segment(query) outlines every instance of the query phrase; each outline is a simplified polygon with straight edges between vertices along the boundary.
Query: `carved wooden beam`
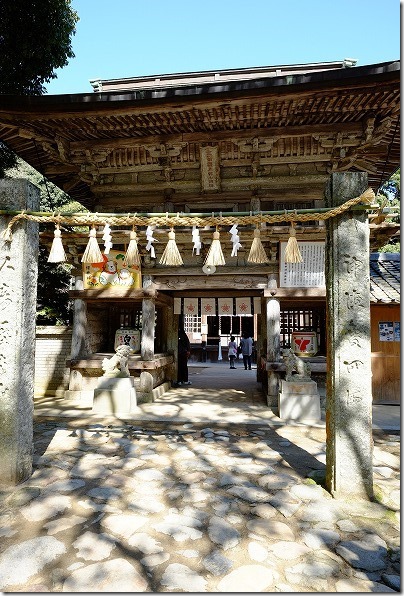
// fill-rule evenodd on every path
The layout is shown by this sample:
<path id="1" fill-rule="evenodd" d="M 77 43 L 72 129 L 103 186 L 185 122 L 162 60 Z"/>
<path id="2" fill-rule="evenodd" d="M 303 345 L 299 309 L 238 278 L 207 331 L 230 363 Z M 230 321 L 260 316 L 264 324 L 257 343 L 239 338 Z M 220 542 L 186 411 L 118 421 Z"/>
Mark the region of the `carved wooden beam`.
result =
<path id="1" fill-rule="evenodd" d="M 186 142 L 210 142 L 231 141 L 237 143 L 246 140 L 250 143 L 252 138 L 261 139 L 272 139 L 307 136 L 326 134 L 334 134 L 339 132 L 343 132 L 347 134 L 353 134 L 362 137 L 363 133 L 363 127 L 361 123 L 337 123 L 333 125 L 328 124 L 307 126 L 307 125 L 286 127 L 270 129 L 260 129 L 244 131 L 240 130 L 207 132 L 177 133 L 162 135 L 146 135 L 138 137 L 132 137 L 116 139 L 100 139 L 77 141 L 71 141 L 71 150 L 98 147 L 99 148 L 117 149 L 121 148 L 163 144 L 168 143 L 172 144 Z"/>

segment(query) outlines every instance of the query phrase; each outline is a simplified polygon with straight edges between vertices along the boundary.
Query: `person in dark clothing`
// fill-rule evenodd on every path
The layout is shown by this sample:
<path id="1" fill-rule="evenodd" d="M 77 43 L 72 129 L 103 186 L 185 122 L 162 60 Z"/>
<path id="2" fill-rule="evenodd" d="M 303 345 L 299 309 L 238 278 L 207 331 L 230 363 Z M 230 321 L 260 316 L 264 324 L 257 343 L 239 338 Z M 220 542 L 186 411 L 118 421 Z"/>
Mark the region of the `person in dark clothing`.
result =
<path id="1" fill-rule="evenodd" d="M 252 353 L 253 341 L 249 334 L 245 333 L 240 343 L 241 351 L 243 357 L 243 361 L 245 369 L 251 370 L 251 359 Z"/>
<path id="2" fill-rule="evenodd" d="M 180 327 L 178 337 L 178 364 L 177 385 L 190 385 L 191 383 L 188 379 L 188 361 L 190 354 L 190 342 L 188 337 L 183 327 Z"/>

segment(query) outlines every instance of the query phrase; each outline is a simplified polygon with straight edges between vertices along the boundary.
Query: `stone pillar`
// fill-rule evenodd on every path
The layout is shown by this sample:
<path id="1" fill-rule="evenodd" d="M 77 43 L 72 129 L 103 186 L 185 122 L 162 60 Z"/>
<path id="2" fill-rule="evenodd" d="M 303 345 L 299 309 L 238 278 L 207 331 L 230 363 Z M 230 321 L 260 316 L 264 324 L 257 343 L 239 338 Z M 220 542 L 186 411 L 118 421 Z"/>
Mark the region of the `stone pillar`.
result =
<path id="1" fill-rule="evenodd" d="M 275 298 L 272 297 L 267 299 L 267 362 L 279 362 L 281 354 L 280 351 L 280 302 Z M 267 405 L 271 407 L 277 407 L 278 403 L 278 399 L 280 376 L 278 372 L 268 370 L 268 380 L 267 401 Z"/>
<path id="2" fill-rule="evenodd" d="M 77 359 L 85 355 L 85 343 L 87 331 L 87 303 L 80 299 L 75 299 L 73 307 L 73 319 L 72 334 L 71 355 L 71 359 Z M 79 290 L 83 288 L 82 276 L 76 276 L 75 289 Z"/>
<path id="3" fill-rule="evenodd" d="M 327 355 L 328 361 L 326 423 L 327 432 L 326 483 L 328 489 L 334 497 L 369 498 L 373 497 L 373 467 L 371 364 L 370 330 L 369 259 L 369 232 L 367 211 L 350 211 L 327 221 L 326 260 L 327 317 Z M 362 194 L 368 187 L 366 173 L 334 173 L 325 192 L 327 206 L 334 207 Z"/>
<path id="4" fill-rule="evenodd" d="M 261 310 L 260 315 L 258 318 L 258 334 L 260 338 L 260 355 L 257 354 L 257 375 L 261 376 L 257 377 L 257 381 L 261 383 L 267 394 L 267 385 L 268 377 L 266 369 L 266 365 L 267 359 L 266 355 L 267 351 L 267 328 L 266 305 L 266 300 L 261 299 Z M 263 304 L 265 304 L 265 313 L 262 312 L 263 308 Z M 265 360 L 265 364 L 261 363 L 261 359 Z"/>
<path id="5" fill-rule="evenodd" d="M 33 419 L 36 307 L 39 236 L 37 223 L 22 220 L 12 227 L 12 242 L 4 242 L 0 237 L 0 310 L 1 314 L 0 339 L 0 452 L 1 467 L 0 483 L 9 486 L 15 485 L 28 479 L 32 472 L 33 438 Z M 20 179 L 2 179 L 0 183 L 0 203 L 3 209 L 39 211 L 40 190 L 28 181 Z M 0 234 L 4 230 L 11 218 L 0 215 Z"/>

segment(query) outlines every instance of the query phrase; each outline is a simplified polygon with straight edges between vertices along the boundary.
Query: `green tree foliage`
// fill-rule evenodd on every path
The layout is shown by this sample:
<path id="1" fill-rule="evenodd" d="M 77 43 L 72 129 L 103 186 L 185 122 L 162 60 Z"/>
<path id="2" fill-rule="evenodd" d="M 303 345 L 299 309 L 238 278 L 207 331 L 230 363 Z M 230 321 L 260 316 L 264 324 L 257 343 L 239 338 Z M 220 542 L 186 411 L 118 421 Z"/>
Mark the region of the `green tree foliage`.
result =
<path id="1" fill-rule="evenodd" d="M 23 178 L 27 179 L 40 189 L 40 210 L 45 211 L 53 211 L 63 207 L 71 201 L 69 195 L 64 192 L 47 179 L 40 173 L 23 160 L 21 158 L 17 158 L 16 166 L 7 171 L 7 178 Z"/>
<path id="2" fill-rule="evenodd" d="M 386 211 L 390 210 L 390 212 L 397 215 L 391 220 L 396 223 L 400 223 L 400 169 L 398 169 L 380 189 L 377 194 L 376 199 L 382 209 Z M 392 241 L 382 246 L 377 250 L 380 252 L 384 252 L 400 253 L 400 239 L 399 238 L 393 238 Z"/>
<path id="3" fill-rule="evenodd" d="M 41 245 L 39 250 L 38 271 L 37 296 L 37 304 L 36 321 L 37 325 L 69 325 L 72 321 L 72 305 L 68 293 L 70 286 L 71 273 L 70 275 L 71 266 L 64 264 L 53 264 L 47 262 L 48 255 L 48 251 L 45 247 Z"/>
<path id="4" fill-rule="evenodd" d="M 67 65 L 69 59 L 74 57 L 71 40 L 76 31 L 75 27 L 79 19 L 77 13 L 72 9 L 70 0 L 0 0 L 0 93 L 15 95 L 43 95 L 46 91 L 44 84 L 56 78 L 55 70 Z M 16 165 L 16 156 L 0 139 L 0 177 L 4 177 L 6 170 Z"/>
<path id="5" fill-rule="evenodd" d="M 47 262 L 49 251 L 44 246 L 40 246 L 38 265 L 37 306 L 37 325 L 67 325 L 71 323 L 72 311 L 72 305 L 68 294 L 70 283 L 72 266 L 68 264 L 53 264 Z M 47 180 L 36 170 L 18 157 L 16 167 L 8 170 L 7 177 L 28 179 L 40 189 L 40 210 L 51 212 L 55 211 L 61 213 L 87 211 L 80 203 L 71 200 L 69 196 L 51 182 Z M 53 232 L 54 228 L 52 223 L 48 229 Z M 46 229 L 42 224 L 41 230 Z"/>
<path id="6" fill-rule="evenodd" d="M 79 20 L 76 11 L 71 9 L 71 0 L 6 0 L 0 0 L 0 93 L 5 94 L 28 95 L 43 95 L 46 91 L 44 84 L 57 77 L 55 69 L 62 68 L 68 64 L 68 60 L 74 57 L 71 44 L 71 38 L 75 33 L 76 24 Z"/>
<path id="7" fill-rule="evenodd" d="M 7 170 L 16 166 L 17 161 L 17 157 L 14 152 L 12 152 L 0 139 L 0 178 L 3 178 L 5 175 Z"/>

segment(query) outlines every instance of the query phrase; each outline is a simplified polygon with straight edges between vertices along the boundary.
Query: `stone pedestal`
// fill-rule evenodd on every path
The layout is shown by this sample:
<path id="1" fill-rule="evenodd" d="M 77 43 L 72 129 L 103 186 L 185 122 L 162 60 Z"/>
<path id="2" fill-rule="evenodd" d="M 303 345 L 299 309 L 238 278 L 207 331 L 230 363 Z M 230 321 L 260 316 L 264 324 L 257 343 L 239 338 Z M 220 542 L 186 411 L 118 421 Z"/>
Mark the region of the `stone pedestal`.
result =
<path id="1" fill-rule="evenodd" d="M 310 422 L 321 420 L 320 397 L 317 387 L 316 381 L 288 381 L 282 380 L 278 403 L 279 407 L 279 417 L 283 420 L 302 422 Z"/>
<path id="2" fill-rule="evenodd" d="M 99 377 L 97 387 L 94 391 L 94 398 L 92 412 L 103 414 L 122 414 L 136 411 L 137 407 L 136 391 L 133 377 L 110 377 L 105 376 Z"/>

